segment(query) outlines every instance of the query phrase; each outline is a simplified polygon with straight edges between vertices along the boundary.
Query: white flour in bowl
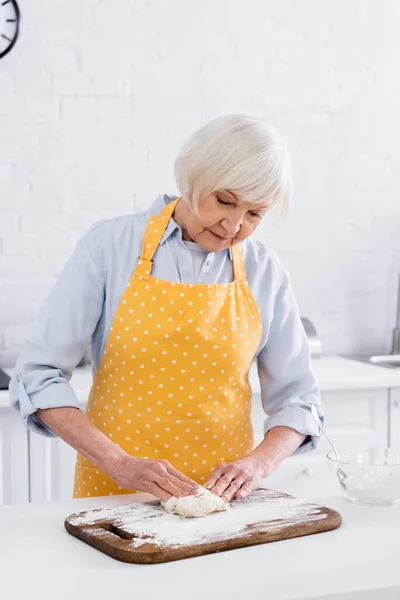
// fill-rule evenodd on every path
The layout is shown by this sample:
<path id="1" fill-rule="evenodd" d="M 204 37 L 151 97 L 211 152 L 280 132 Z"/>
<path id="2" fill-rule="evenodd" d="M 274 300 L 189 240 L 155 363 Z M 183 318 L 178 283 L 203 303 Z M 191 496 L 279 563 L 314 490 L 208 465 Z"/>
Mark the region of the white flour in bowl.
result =
<path id="1" fill-rule="evenodd" d="M 213 543 L 226 538 L 232 539 L 242 536 L 247 525 L 258 524 L 257 531 L 266 531 L 281 527 L 325 519 L 327 515 L 321 512 L 321 507 L 302 498 L 282 497 L 279 493 L 269 490 L 257 490 L 244 499 L 234 500 L 229 511 L 211 514 L 201 519 L 191 519 L 166 513 L 159 501 L 148 503 L 139 503 L 91 511 L 83 515 L 78 514 L 69 518 L 70 523 L 74 525 L 92 525 L 105 520 L 112 520 L 113 525 L 135 536 L 131 542 L 134 547 L 150 541 L 159 546 L 178 546 Z"/>
<path id="2" fill-rule="evenodd" d="M 347 473 L 344 482 L 346 489 L 346 493 L 352 498 L 361 502 L 368 503 L 391 502 L 400 498 L 400 467 L 396 465 L 392 466 L 388 465 L 370 465 L 372 466 L 358 467 L 353 473 Z"/>

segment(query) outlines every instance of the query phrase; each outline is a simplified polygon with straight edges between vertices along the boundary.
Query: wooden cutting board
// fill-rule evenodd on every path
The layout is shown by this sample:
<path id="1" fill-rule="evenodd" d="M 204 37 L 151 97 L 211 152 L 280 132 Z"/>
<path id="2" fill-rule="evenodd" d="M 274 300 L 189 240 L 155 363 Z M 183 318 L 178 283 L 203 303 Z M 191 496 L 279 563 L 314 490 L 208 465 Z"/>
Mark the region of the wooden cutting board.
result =
<path id="1" fill-rule="evenodd" d="M 229 510 L 212 514 L 202 518 L 187 518 L 166 513 L 159 500 L 137 503 L 78 513 L 69 516 L 65 521 L 65 528 L 71 534 L 104 553 L 120 561 L 131 563 L 161 563 L 254 545 L 325 532 L 339 527 L 342 521 L 340 514 L 333 510 L 286 494 L 266 489 L 257 489 L 245 499 L 236 499 L 232 501 Z"/>

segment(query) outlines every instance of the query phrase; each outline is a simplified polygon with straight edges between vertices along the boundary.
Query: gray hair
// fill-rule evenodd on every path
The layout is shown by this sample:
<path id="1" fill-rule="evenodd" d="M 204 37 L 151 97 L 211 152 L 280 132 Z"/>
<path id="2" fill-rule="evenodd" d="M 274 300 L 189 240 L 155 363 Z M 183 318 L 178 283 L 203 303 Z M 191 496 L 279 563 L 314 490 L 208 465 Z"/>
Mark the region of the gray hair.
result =
<path id="1" fill-rule="evenodd" d="M 199 201 L 209 194 L 217 191 L 228 190 L 241 200 L 257 204 L 269 201 L 269 206 L 280 216 L 286 217 L 289 213 L 292 187 L 292 175 L 290 158 L 285 142 L 272 125 L 260 118 L 254 118 L 244 115 L 228 115 L 214 119 L 192 134 L 182 147 L 175 161 L 175 177 L 182 197 L 197 213 Z"/>

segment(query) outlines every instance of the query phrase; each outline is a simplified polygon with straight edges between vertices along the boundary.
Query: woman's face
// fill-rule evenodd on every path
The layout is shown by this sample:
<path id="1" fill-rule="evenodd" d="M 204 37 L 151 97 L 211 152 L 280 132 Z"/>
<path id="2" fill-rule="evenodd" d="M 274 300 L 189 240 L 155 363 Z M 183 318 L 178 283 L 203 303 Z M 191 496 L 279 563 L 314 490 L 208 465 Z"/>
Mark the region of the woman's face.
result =
<path id="1" fill-rule="evenodd" d="M 208 251 L 217 252 L 228 248 L 241 242 L 254 232 L 268 208 L 268 203 L 254 204 L 237 199 L 231 192 L 224 190 L 210 194 L 200 201 L 198 209 L 199 216 L 184 202 L 179 202 L 175 210 L 174 218 L 183 231 L 183 240 L 194 241 Z"/>

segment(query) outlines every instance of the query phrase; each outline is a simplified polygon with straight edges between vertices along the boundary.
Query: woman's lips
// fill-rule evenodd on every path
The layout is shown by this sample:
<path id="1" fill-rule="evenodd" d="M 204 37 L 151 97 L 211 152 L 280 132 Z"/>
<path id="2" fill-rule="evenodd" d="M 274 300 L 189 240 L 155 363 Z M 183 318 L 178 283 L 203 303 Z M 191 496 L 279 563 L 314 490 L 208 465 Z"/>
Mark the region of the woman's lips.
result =
<path id="1" fill-rule="evenodd" d="M 225 241 L 229 239 L 228 237 L 224 237 L 220 236 L 219 235 L 215 233 L 210 230 L 209 230 L 216 238 L 222 241 Z"/>

